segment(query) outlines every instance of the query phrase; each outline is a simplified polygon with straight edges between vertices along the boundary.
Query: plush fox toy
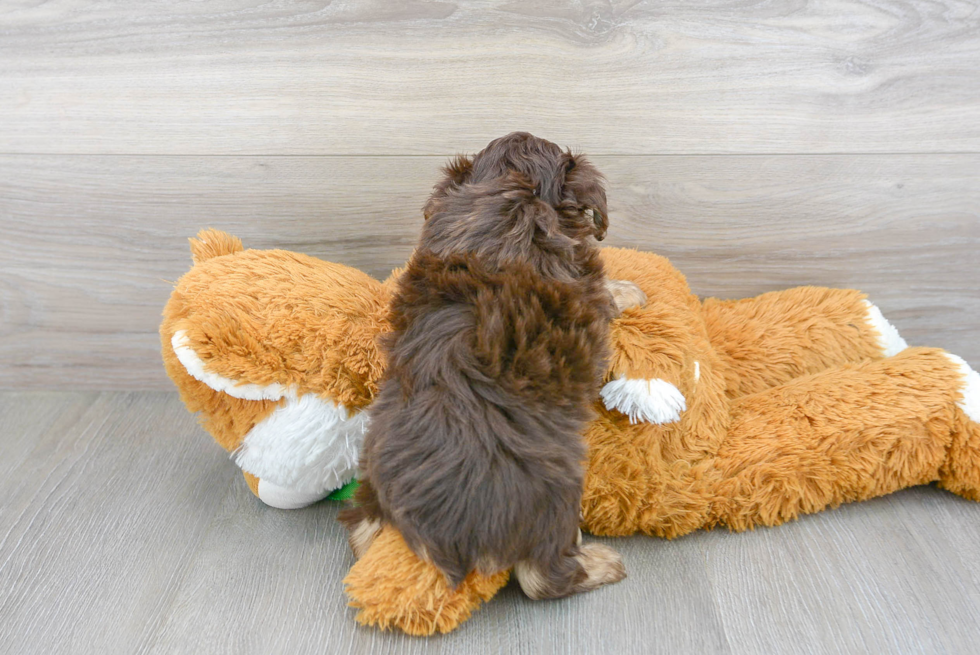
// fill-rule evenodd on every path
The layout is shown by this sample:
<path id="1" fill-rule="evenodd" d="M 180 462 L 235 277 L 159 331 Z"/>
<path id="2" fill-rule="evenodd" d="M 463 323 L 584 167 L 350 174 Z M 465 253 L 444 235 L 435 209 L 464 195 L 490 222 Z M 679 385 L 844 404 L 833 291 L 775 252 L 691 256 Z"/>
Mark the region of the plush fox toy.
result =
<path id="1" fill-rule="evenodd" d="M 240 240 L 222 232 L 207 229 L 190 242 L 195 266 L 180 279 L 165 308 L 161 332 L 164 365 L 190 411 L 200 413 L 202 424 L 242 469 L 249 488 L 268 505 L 284 509 L 304 507 L 346 486 L 354 477 L 366 419 L 364 409 L 374 397 L 384 364 L 375 339 L 386 329 L 387 295 L 380 282 L 354 269 L 292 252 L 243 250 Z"/>
<path id="2" fill-rule="evenodd" d="M 611 326 L 614 354 L 587 438 L 589 457 L 582 507 L 582 529 L 598 535 L 648 534 L 672 539 L 697 529 L 724 525 L 733 530 L 776 525 L 803 514 L 932 482 L 965 497 L 980 501 L 980 376 L 960 358 L 934 348 L 909 348 L 880 312 L 857 291 L 804 287 L 737 301 L 700 300 L 691 293 L 683 276 L 661 256 L 608 247 L 602 256 L 610 278 L 634 281 L 649 297 L 646 307 L 629 309 Z M 222 232 L 204 231 L 190 244 L 196 265 L 179 281 L 166 308 L 161 333 L 164 363 L 189 409 L 200 413 L 204 427 L 233 455 L 253 493 L 271 506 L 302 507 L 342 487 L 355 476 L 359 443 L 385 362 L 375 339 L 389 328 L 385 315 L 393 279 L 382 283 L 356 270 L 290 252 L 243 250 L 240 241 Z M 434 566 L 418 558 L 391 527 L 381 529 L 344 582 L 360 622 L 422 635 L 452 630 L 507 582 L 507 570 L 488 577 L 475 572 L 453 590 Z"/>

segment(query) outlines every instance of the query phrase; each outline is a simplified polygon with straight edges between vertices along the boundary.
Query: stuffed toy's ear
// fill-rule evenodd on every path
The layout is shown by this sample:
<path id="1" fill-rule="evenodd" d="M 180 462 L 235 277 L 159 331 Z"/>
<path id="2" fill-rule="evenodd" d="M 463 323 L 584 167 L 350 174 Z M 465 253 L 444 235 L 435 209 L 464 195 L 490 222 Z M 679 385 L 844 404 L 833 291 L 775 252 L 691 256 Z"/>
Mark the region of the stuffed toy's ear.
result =
<path id="1" fill-rule="evenodd" d="M 199 232 L 196 237 L 189 239 L 192 258 L 195 265 L 215 257 L 238 253 L 244 250 L 243 244 L 239 238 L 219 230 L 208 228 Z"/>

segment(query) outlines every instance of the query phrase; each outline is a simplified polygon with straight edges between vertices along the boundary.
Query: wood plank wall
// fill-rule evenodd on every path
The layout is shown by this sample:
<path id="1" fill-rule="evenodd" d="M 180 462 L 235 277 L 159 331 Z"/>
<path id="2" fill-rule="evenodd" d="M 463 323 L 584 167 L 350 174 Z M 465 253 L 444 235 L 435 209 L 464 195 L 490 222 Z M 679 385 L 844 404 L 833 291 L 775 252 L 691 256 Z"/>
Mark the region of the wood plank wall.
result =
<path id="1" fill-rule="evenodd" d="M 0 5 L 0 387 L 167 389 L 155 331 L 172 282 L 189 266 L 186 238 L 207 225 L 229 230 L 253 247 L 286 247 L 359 267 L 379 277 L 404 261 L 418 233 L 421 206 L 445 159 L 514 129 L 525 129 L 589 154 L 609 178 L 612 227 L 608 243 L 650 249 L 673 258 L 699 294 L 737 297 L 805 283 L 865 289 L 912 344 L 945 346 L 980 368 L 980 13 L 977 1 L 792 2 L 430 2 L 414 0 L 272 3 L 241 0 L 210 2 L 107 3 L 87 0 Z"/>

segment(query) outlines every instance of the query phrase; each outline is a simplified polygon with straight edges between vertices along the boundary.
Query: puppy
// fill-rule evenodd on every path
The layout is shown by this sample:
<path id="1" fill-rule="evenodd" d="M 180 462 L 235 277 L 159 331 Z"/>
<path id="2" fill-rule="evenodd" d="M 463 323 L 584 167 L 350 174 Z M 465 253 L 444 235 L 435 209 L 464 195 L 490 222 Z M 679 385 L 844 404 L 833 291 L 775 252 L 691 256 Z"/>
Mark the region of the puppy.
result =
<path id="1" fill-rule="evenodd" d="M 355 499 L 356 507 L 342 513 L 356 556 L 364 552 L 383 523 L 395 525 L 414 552 L 440 569 L 454 588 L 474 569 L 486 574 L 513 567 L 524 592 L 534 599 L 566 596 L 620 580 L 626 573 L 617 552 L 600 544 L 582 545 L 578 527 L 586 450 L 581 434 L 607 365 L 609 323 L 617 312 L 614 291 L 624 303 L 646 301 L 631 283 L 606 283 L 595 240 L 604 238 L 608 222 L 602 175 L 587 161 L 528 133 L 514 133 L 494 141 L 473 158 L 458 157 L 446 169 L 424 209 L 426 219 L 420 242 L 399 282 L 391 307 L 393 330 L 386 344 L 388 367 L 373 409 L 361 456 L 362 484 Z"/>

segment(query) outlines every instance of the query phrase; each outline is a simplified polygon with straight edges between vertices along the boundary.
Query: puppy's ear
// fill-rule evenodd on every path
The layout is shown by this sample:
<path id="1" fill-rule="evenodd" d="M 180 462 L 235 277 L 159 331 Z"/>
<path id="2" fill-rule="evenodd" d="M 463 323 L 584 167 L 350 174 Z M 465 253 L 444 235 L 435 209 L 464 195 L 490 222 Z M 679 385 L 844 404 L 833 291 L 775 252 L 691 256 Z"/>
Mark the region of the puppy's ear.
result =
<path id="1" fill-rule="evenodd" d="M 608 226 L 608 214 L 604 179 L 597 169 L 581 155 L 573 155 L 567 152 L 566 156 L 563 194 L 566 199 L 570 199 L 588 222 L 593 235 L 599 241 L 604 239 Z"/>
<path id="2" fill-rule="evenodd" d="M 424 217 L 426 221 L 440 209 L 441 201 L 451 192 L 459 188 L 468 181 L 472 172 L 473 164 L 472 159 L 463 155 L 457 155 L 442 169 L 443 179 L 436 184 L 430 197 L 423 209 Z"/>
<path id="3" fill-rule="evenodd" d="M 492 185 L 495 191 L 493 195 L 501 200 L 513 214 L 519 227 L 518 233 L 534 239 L 540 247 L 557 250 L 573 248 L 575 241 L 563 232 L 562 223 L 556 210 L 552 205 L 541 198 L 533 181 L 527 176 L 514 170 L 504 178 L 494 181 Z"/>

